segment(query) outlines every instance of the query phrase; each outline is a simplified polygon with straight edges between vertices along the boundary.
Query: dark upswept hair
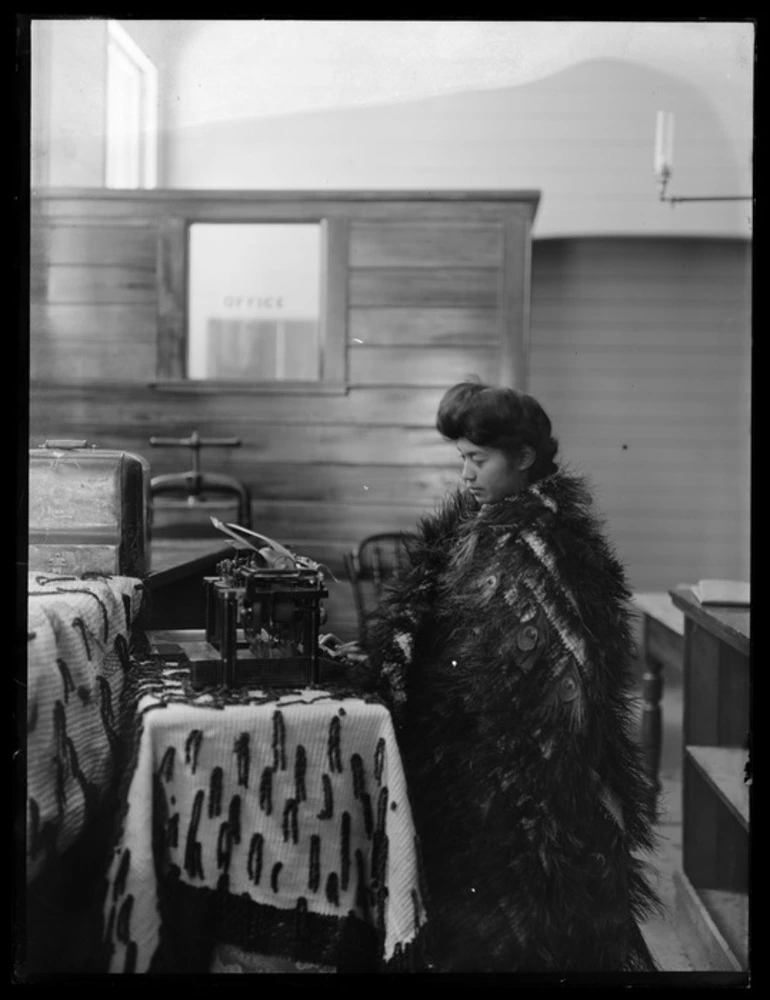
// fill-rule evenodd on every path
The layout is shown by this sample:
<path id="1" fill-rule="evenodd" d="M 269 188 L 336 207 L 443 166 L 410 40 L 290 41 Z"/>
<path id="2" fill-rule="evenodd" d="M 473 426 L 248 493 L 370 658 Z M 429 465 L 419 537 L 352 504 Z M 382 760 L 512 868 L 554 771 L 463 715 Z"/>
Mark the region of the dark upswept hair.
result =
<path id="1" fill-rule="evenodd" d="M 461 382 L 447 391 L 440 402 L 436 423 L 437 429 L 442 436 L 451 441 L 466 438 L 481 447 L 495 447 L 512 457 L 518 454 L 523 446 L 530 446 L 535 452 L 536 458 L 529 471 L 530 481 L 534 482 L 556 471 L 558 467 L 554 460 L 558 449 L 558 442 L 552 435 L 551 421 L 541 405 L 534 397 L 507 387 L 491 386 L 474 382 Z"/>

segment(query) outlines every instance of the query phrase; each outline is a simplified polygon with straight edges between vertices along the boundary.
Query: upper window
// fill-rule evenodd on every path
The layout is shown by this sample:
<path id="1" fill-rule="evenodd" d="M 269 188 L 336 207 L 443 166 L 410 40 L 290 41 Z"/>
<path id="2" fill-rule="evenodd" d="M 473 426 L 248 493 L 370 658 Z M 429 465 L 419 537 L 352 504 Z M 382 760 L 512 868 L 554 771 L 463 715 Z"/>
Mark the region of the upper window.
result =
<path id="1" fill-rule="evenodd" d="M 158 74 L 155 66 L 128 34 L 117 22 L 110 20 L 108 24 L 106 126 L 106 187 L 111 188 L 155 188 L 157 179 L 157 151 L 158 147 L 157 126 Z"/>
<path id="2" fill-rule="evenodd" d="M 187 378 L 195 380 L 222 380 L 243 382 L 316 381 L 321 378 L 321 312 L 322 290 L 321 224 L 262 223 L 226 224 L 193 223 L 189 231 Z"/>

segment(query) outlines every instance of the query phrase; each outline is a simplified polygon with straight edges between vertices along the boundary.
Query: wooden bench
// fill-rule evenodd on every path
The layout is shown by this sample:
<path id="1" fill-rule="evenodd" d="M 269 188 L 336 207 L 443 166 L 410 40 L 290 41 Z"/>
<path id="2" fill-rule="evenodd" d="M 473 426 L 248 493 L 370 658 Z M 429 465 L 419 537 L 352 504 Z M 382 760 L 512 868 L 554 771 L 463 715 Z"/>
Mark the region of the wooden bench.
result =
<path id="1" fill-rule="evenodd" d="M 647 759 L 649 776 L 660 791 L 659 772 L 662 742 L 662 720 L 661 705 L 665 670 L 682 674 L 684 663 L 684 614 L 675 607 L 669 594 L 664 592 L 634 593 L 633 603 L 636 610 L 641 616 L 642 628 L 642 653 L 645 670 L 642 681 L 643 706 L 642 710 L 641 741 Z"/>
<path id="2" fill-rule="evenodd" d="M 751 616 L 749 607 L 703 606 L 688 588 L 672 591 L 672 599 L 685 615 L 686 631 L 683 696 L 684 700 L 682 776 L 682 868 L 673 872 L 678 933 L 696 969 L 746 974 L 749 968 L 749 895 L 751 890 L 750 835 L 751 760 L 750 755 L 751 699 Z"/>

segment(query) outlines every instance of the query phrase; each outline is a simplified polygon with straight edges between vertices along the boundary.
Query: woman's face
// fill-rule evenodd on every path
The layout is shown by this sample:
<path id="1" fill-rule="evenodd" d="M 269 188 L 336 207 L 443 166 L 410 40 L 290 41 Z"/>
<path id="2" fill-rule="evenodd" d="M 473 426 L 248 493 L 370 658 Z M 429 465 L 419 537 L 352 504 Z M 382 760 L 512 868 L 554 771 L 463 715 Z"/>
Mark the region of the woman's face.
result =
<path id="1" fill-rule="evenodd" d="M 518 492 L 527 486 L 529 480 L 527 470 L 531 465 L 535 456 L 531 448 L 525 447 L 517 458 L 513 458 L 501 450 L 490 446 L 483 447 L 475 444 L 466 438 L 459 438 L 455 444 L 463 462 L 461 477 L 463 484 L 476 498 L 480 503 L 492 503 Z"/>

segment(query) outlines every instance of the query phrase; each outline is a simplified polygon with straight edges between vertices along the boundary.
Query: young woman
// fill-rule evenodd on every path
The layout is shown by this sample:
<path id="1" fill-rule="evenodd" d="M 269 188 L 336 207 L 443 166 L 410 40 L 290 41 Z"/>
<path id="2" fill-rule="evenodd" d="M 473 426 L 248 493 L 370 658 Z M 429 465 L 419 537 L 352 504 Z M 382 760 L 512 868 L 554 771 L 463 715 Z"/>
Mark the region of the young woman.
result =
<path id="1" fill-rule="evenodd" d="M 399 580 L 371 623 L 368 653 L 396 719 L 424 861 L 428 916 L 428 955 L 435 971 L 634 971 L 654 968 L 637 923 L 657 905 L 638 855 L 652 847 L 652 794 L 632 731 L 630 596 L 622 568 L 602 530 L 584 481 L 558 468 L 550 420 L 535 399 L 510 389 L 463 382 L 447 392 L 440 405 L 436 427 L 460 452 L 463 488 L 447 498 L 435 515 L 423 519 Z"/>

